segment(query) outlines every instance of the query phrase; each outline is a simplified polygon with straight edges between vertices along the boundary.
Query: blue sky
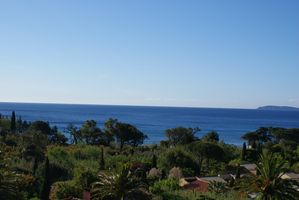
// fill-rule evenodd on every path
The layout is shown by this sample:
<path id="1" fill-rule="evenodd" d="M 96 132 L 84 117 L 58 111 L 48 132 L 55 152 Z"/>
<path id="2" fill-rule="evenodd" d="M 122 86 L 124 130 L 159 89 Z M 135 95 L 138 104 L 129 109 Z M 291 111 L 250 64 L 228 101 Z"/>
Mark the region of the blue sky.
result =
<path id="1" fill-rule="evenodd" d="M 183 106 L 212 107 L 254 108 L 261 105 L 282 105 L 299 106 L 299 1 L 295 0 L 264 0 L 212 1 L 155 0 L 117 1 L 113 0 L 101 1 L 56 0 L 48 1 L 12 1 L 0 1 L 0 101 L 5 102 L 89 103 L 94 104 Z"/>

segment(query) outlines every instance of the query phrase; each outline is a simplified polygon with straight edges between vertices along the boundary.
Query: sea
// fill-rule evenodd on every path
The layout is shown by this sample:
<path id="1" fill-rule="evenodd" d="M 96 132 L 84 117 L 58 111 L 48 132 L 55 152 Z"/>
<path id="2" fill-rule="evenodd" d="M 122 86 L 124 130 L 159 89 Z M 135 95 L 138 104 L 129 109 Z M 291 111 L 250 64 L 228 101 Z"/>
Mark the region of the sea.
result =
<path id="1" fill-rule="evenodd" d="M 128 106 L 100 105 L 86 105 L 64 104 L 18 103 L 0 103 L 0 113 L 4 116 L 10 116 L 12 111 L 16 111 L 16 116 L 28 121 L 43 120 L 49 122 L 51 126 L 57 126 L 60 131 L 64 132 L 67 125 L 71 123 L 79 127 L 87 120 L 95 120 L 102 129 L 104 122 L 110 118 L 115 118 L 122 122 L 129 123 L 133 125 L 146 134 L 148 137 L 144 144 L 156 144 L 166 139 L 164 130 L 180 126 L 193 128 L 198 127 L 202 130 L 196 134 L 199 138 L 210 131 L 216 131 L 219 135 L 220 139 L 227 143 L 239 146 L 244 142 L 240 137 L 245 133 L 256 130 L 260 127 L 272 127 L 299 128 L 299 111 L 282 111 L 268 110 L 246 109 L 201 108 L 171 107 Z"/>

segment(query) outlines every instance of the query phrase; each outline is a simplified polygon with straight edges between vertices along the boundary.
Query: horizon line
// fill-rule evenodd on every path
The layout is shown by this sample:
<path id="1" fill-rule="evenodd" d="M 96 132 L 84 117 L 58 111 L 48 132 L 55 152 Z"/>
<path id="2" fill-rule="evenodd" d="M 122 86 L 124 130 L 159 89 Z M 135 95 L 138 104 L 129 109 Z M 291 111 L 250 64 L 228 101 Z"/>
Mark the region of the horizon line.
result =
<path id="1" fill-rule="evenodd" d="M 0 103 L 7 104 L 11 103 L 20 104 L 43 104 L 62 105 L 77 105 L 96 106 L 122 106 L 141 107 L 156 107 L 175 108 L 193 108 L 212 109 L 239 109 L 250 110 L 254 110 L 258 109 L 258 107 L 254 108 L 234 107 L 212 107 L 206 106 L 208 107 L 194 106 L 189 106 L 163 105 L 148 105 L 124 104 L 110 104 L 84 103 L 74 103 L 56 102 L 21 102 L 13 101 L 9 102 L 7 101 L 1 102 L 0 100 Z M 273 106 L 271 105 L 266 105 L 269 106 Z"/>

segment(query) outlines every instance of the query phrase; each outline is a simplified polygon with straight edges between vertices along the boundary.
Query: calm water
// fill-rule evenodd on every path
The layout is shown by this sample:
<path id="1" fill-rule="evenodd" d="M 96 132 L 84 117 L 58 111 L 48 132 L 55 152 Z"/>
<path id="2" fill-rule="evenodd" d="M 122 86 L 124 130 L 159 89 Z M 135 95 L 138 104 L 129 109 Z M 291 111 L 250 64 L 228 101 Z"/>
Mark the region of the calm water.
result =
<path id="1" fill-rule="evenodd" d="M 80 126 L 85 120 L 92 119 L 98 121 L 100 128 L 108 118 L 116 118 L 123 122 L 131 123 L 147 134 L 150 138 L 145 143 L 156 143 L 165 138 L 164 134 L 164 130 L 178 126 L 193 127 L 199 127 L 203 130 L 197 134 L 199 137 L 209 131 L 213 130 L 218 132 L 221 139 L 228 143 L 239 145 L 243 143 L 240 137 L 246 132 L 255 130 L 262 126 L 267 126 L 291 128 L 299 128 L 299 112 L 293 111 L 269 111 L 259 110 L 237 109 L 191 108 L 155 107 L 121 106 L 82 105 L 46 104 L 34 104 L 12 103 L 0 103 L 0 113 L 3 115 L 10 115 L 12 111 L 16 111 L 17 116 L 21 116 L 23 120 L 33 121 L 36 120 L 44 120 L 50 122 L 51 125 L 56 125 L 62 131 L 70 123 Z"/>

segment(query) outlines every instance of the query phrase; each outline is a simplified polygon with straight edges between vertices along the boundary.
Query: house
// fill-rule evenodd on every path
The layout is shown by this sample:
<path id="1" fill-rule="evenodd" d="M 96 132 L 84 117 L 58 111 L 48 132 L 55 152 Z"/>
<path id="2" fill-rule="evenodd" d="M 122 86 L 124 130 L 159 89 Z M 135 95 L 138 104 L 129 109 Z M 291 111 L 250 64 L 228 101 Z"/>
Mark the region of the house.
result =
<path id="1" fill-rule="evenodd" d="M 289 172 L 284 174 L 280 177 L 283 179 L 289 179 L 294 180 L 299 182 L 299 174 L 291 172 Z"/>
<path id="2" fill-rule="evenodd" d="M 195 190 L 199 192 L 208 192 L 208 189 L 209 183 L 214 182 L 218 182 L 227 183 L 224 179 L 219 176 L 215 176 L 217 177 L 194 177 L 184 178 L 180 179 L 180 186 L 184 188 L 184 189 L 191 190 Z"/>
<path id="3" fill-rule="evenodd" d="M 237 175 L 230 174 L 226 174 L 224 175 L 220 175 L 220 177 L 226 181 L 228 183 L 237 177 L 235 176 Z"/>
<path id="4" fill-rule="evenodd" d="M 91 195 L 89 190 L 84 190 L 83 195 L 83 200 L 90 200 L 91 199 Z"/>
<path id="5" fill-rule="evenodd" d="M 240 165 L 240 167 L 246 170 L 252 174 L 255 175 L 257 174 L 257 165 L 255 164 L 249 163 L 251 164 L 244 164 Z"/>
<path id="6" fill-rule="evenodd" d="M 180 188 L 181 187 L 183 187 L 197 180 L 197 177 L 184 177 L 186 178 L 181 178 L 179 181 Z"/>

